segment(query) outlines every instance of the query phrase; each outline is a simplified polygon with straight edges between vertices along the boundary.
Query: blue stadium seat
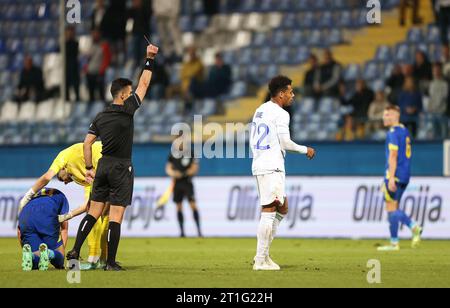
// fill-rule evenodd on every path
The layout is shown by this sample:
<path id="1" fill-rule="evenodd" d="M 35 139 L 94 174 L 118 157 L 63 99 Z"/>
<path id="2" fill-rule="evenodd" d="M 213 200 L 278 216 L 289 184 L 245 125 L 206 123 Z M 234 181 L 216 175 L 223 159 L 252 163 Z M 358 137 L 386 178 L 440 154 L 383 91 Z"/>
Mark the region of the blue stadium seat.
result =
<path id="1" fill-rule="evenodd" d="M 287 13 L 286 15 L 285 13 L 280 27 L 284 29 L 293 29 L 299 27 L 298 21 L 296 13 Z"/>
<path id="2" fill-rule="evenodd" d="M 254 34 L 253 41 L 253 46 L 257 47 L 261 47 L 266 45 L 269 44 L 270 40 L 270 37 L 268 33 L 266 32 L 258 32 Z M 230 63 L 229 61 L 228 63 Z"/>
<path id="3" fill-rule="evenodd" d="M 384 78 L 386 79 L 390 77 L 394 68 L 395 64 L 391 62 L 389 62 L 384 64 L 383 73 Z"/>
<path id="4" fill-rule="evenodd" d="M 426 37 L 427 42 L 433 44 L 440 44 L 440 32 L 439 28 L 433 25 L 429 25 Z"/>
<path id="5" fill-rule="evenodd" d="M 250 48 L 244 48 L 239 52 L 238 59 L 238 64 L 245 65 L 247 65 L 253 62 L 254 59 L 252 59 L 252 49 Z"/>
<path id="6" fill-rule="evenodd" d="M 190 17 L 191 16 L 181 16 L 179 20 L 179 26 L 181 31 L 184 32 L 192 32 L 193 30 L 192 21 Z"/>
<path id="7" fill-rule="evenodd" d="M 304 40 L 306 40 L 305 33 L 305 32 L 300 30 L 296 30 L 292 32 L 290 36 L 289 43 L 291 46 L 296 47 L 302 46 L 304 44 Z"/>
<path id="8" fill-rule="evenodd" d="M 334 22 L 333 12 L 329 11 L 324 11 L 319 15 L 319 19 L 317 25 L 320 28 L 330 28 L 334 27 L 335 21 Z"/>
<path id="9" fill-rule="evenodd" d="M 241 0 L 241 4 L 239 8 L 239 12 L 244 13 L 250 13 L 256 11 L 256 10 L 259 5 L 259 1 L 255 0 Z"/>
<path id="10" fill-rule="evenodd" d="M 9 59 L 8 55 L 4 54 L 0 54 L 0 70 L 6 70 L 9 64 Z"/>
<path id="11" fill-rule="evenodd" d="M 306 115 L 310 115 L 311 114 L 315 111 L 316 107 L 316 102 L 314 98 L 313 98 L 306 97 L 302 99 L 298 105 L 298 110 L 297 108 L 298 113 Z"/>
<path id="12" fill-rule="evenodd" d="M 222 56 L 225 63 L 229 64 L 234 63 L 235 57 L 236 59 L 234 52 L 232 51 L 226 51 L 222 53 Z"/>
<path id="13" fill-rule="evenodd" d="M 345 11 L 341 11 L 336 19 L 336 21 L 335 25 L 340 28 L 350 28 L 354 27 L 354 24 L 352 15 L 352 11 L 348 10 L 343 10 Z"/>
<path id="14" fill-rule="evenodd" d="M 375 60 L 379 62 L 384 62 L 392 60 L 393 57 L 392 52 L 389 46 L 379 46 L 376 53 Z"/>
<path id="15" fill-rule="evenodd" d="M 233 99 L 245 96 L 247 91 L 247 85 L 245 82 L 239 81 L 238 82 L 234 82 L 231 88 L 230 94 L 229 95 L 230 99 Z"/>
<path id="16" fill-rule="evenodd" d="M 360 68 L 358 64 L 351 64 L 345 69 L 344 74 L 344 80 L 347 82 L 352 82 L 357 80 L 360 76 Z"/>
<path id="17" fill-rule="evenodd" d="M 310 54 L 310 49 L 304 46 L 302 47 L 291 49 L 291 59 L 290 64 L 299 64 L 305 62 L 309 58 Z"/>
<path id="18" fill-rule="evenodd" d="M 421 29 L 419 28 L 413 28 L 409 30 L 407 37 L 407 41 L 411 44 L 416 44 L 420 43 L 424 41 L 424 37 Z"/>
<path id="19" fill-rule="evenodd" d="M 269 64 L 273 62 L 272 48 L 270 47 L 265 47 L 259 50 L 256 50 L 254 61 L 256 61 L 256 63 L 265 64 Z"/>
<path id="20" fill-rule="evenodd" d="M 208 16 L 204 15 L 200 15 L 195 18 L 193 29 L 194 32 L 200 32 L 204 30 L 208 27 L 209 21 L 209 20 Z"/>
<path id="21" fill-rule="evenodd" d="M 431 62 L 440 62 L 442 58 L 442 49 L 440 45 L 429 45 L 428 48 L 428 54 Z"/>
<path id="22" fill-rule="evenodd" d="M 328 38 L 327 39 L 327 44 L 330 45 L 336 45 L 340 44 L 344 42 L 342 31 L 339 29 L 332 29 L 330 33 L 324 37 Z"/>
<path id="23" fill-rule="evenodd" d="M 307 42 L 306 42 L 308 46 L 317 47 L 324 47 L 326 46 L 322 36 L 322 34 L 320 30 L 313 30 L 309 33 Z"/>
<path id="24" fill-rule="evenodd" d="M 331 114 L 337 112 L 338 106 L 339 108 L 339 103 L 336 99 L 329 97 L 323 97 L 319 102 L 318 112 L 325 115 Z"/>
<path id="25" fill-rule="evenodd" d="M 305 29 L 314 28 L 315 26 L 315 20 L 314 13 L 310 12 L 305 12 L 307 13 L 302 13 L 299 15 L 298 16 L 298 22 L 300 27 Z"/>
<path id="26" fill-rule="evenodd" d="M 287 32 L 283 30 L 274 30 L 273 33 L 271 41 L 272 46 L 273 46 L 277 47 L 285 44 L 287 37 L 286 39 L 286 34 Z"/>
<path id="27" fill-rule="evenodd" d="M 329 6 L 331 2 L 332 1 L 322 0 L 313 0 L 315 1 L 310 1 L 310 4 L 312 4 L 312 8 L 317 11 L 323 11 L 330 7 Z"/>
<path id="28" fill-rule="evenodd" d="M 273 12 L 277 10 L 276 4 L 275 6 L 273 0 L 259 0 L 257 5 L 254 11 L 259 12 L 265 13 L 269 12 Z"/>
<path id="29" fill-rule="evenodd" d="M 288 47 L 283 47 L 275 51 L 275 57 L 274 57 L 276 64 L 280 65 L 289 64 L 290 64 L 291 58 L 291 49 Z"/>
<path id="30" fill-rule="evenodd" d="M 48 38 L 44 41 L 44 45 L 41 49 L 47 53 L 55 52 L 58 50 L 59 46 L 57 39 L 53 38 Z"/>
<path id="31" fill-rule="evenodd" d="M 297 2 L 297 0 L 279 0 L 275 2 L 278 10 L 282 12 L 289 12 L 293 9 L 294 5 L 294 2 Z"/>
<path id="32" fill-rule="evenodd" d="M 380 91 L 384 91 L 386 86 L 385 83 L 386 82 L 382 79 L 377 79 L 379 80 L 374 80 L 374 81 L 370 83 L 369 87 L 374 91 L 376 92 Z"/>
<path id="33" fill-rule="evenodd" d="M 363 73 L 363 78 L 367 81 L 371 81 L 377 78 L 381 75 L 380 72 L 379 68 L 378 63 L 374 62 L 375 61 L 371 61 L 366 63 Z"/>
<path id="34" fill-rule="evenodd" d="M 408 44 L 404 43 L 399 43 L 398 45 L 397 43 L 395 54 L 395 60 L 398 62 L 402 62 L 411 63 L 412 61 L 412 50 Z"/>

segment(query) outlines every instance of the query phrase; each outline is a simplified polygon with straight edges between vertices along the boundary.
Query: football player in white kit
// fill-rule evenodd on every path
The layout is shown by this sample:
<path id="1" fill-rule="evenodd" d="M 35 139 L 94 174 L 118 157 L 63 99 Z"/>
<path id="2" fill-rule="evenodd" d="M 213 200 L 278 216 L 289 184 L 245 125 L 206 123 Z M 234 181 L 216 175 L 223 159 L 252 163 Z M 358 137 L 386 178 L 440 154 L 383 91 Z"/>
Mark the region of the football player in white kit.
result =
<path id="1" fill-rule="evenodd" d="M 292 86 L 292 81 L 284 76 L 278 76 L 271 80 L 269 87 L 271 99 L 256 110 L 251 127 L 250 145 L 253 156 L 252 174 L 256 177 L 262 212 L 257 234 L 257 252 L 254 261 L 254 270 L 280 270 L 279 266 L 270 259 L 269 252 L 270 246 L 276 234 L 277 228 L 284 217 L 288 212 L 288 201 L 285 194 L 285 159 L 286 151 L 298 153 L 306 155 L 309 159 L 313 159 L 315 155 L 315 149 L 299 145 L 291 140 L 289 128 L 290 116 L 283 108 L 292 104 L 295 95 Z"/>

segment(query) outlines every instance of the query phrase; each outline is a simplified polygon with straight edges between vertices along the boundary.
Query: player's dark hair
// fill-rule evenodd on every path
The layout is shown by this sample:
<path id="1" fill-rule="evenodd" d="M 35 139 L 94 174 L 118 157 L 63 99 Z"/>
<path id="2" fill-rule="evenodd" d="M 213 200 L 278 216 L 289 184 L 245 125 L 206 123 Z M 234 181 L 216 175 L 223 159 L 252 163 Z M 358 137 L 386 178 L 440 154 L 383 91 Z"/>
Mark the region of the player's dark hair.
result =
<path id="1" fill-rule="evenodd" d="M 125 88 L 129 86 L 132 86 L 132 81 L 128 79 L 123 78 L 119 78 L 119 79 L 114 80 L 111 87 L 111 96 L 112 94 L 113 98 L 116 98 L 119 93 Z"/>
<path id="2" fill-rule="evenodd" d="M 270 81 L 269 86 L 269 91 L 272 98 L 276 97 L 280 92 L 288 90 L 288 86 L 292 85 L 292 80 L 285 76 L 277 76 Z"/>
<path id="3" fill-rule="evenodd" d="M 391 104 L 387 105 L 389 106 L 386 106 L 385 110 L 388 111 L 398 111 L 396 112 L 401 113 L 401 110 L 399 106 Z"/>

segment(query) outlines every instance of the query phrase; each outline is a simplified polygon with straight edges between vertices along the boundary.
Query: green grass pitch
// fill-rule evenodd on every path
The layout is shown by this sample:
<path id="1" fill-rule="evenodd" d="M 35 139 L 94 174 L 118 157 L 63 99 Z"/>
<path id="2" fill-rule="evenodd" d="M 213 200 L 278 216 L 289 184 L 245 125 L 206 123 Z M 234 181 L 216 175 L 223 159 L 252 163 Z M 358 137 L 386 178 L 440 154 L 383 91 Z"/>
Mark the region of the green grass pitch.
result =
<path id="1" fill-rule="evenodd" d="M 34 272 L 22 273 L 20 265 L 20 251 L 16 239 L 0 239 L 0 287 L 132 287 L 199 288 L 261 288 L 284 287 L 292 288 L 309 287 L 450 287 L 450 246 L 448 241 L 425 241 L 418 250 L 409 249 L 409 242 L 404 241 L 402 251 L 393 253 L 378 253 L 375 246 L 384 241 L 375 241 L 280 239 L 275 239 L 271 252 L 273 258 L 283 269 L 279 272 L 253 272 L 251 264 L 255 249 L 256 239 L 153 239 L 123 239 L 120 244 L 118 259 L 128 271 L 117 273 L 99 271 L 81 272 L 81 283 L 77 285 L 67 283 L 65 271 Z M 381 284 L 368 284 L 367 275 L 371 269 L 366 266 L 370 259 L 379 260 L 381 265 Z"/>

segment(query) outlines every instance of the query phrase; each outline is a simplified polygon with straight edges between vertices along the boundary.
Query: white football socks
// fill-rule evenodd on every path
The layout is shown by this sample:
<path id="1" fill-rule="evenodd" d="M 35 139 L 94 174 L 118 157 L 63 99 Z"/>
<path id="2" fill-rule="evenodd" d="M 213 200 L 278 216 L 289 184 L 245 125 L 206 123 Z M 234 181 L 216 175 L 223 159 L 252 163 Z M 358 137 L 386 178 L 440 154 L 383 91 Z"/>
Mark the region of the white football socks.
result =
<path id="1" fill-rule="evenodd" d="M 262 212 L 260 222 L 258 229 L 257 238 L 257 251 L 255 259 L 256 262 L 264 262 L 269 250 L 272 236 L 272 232 L 275 219 L 277 213 L 268 213 Z"/>

